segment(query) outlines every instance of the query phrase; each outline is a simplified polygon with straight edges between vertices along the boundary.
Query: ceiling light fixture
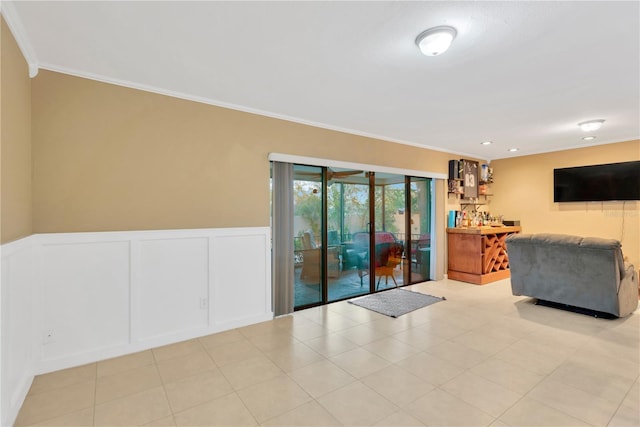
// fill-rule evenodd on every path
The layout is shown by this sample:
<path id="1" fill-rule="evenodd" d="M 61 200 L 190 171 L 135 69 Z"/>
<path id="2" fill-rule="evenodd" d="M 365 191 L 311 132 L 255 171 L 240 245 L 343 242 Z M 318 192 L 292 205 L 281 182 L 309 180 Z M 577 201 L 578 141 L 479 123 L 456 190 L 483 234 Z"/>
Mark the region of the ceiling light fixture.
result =
<path id="1" fill-rule="evenodd" d="M 428 29 L 419 34 L 415 40 L 416 44 L 424 55 L 429 56 L 436 56 L 445 52 L 450 46 L 457 34 L 457 32 L 453 27 L 445 26 L 440 26 Z"/>
<path id="2" fill-rule="evenodd" d="M 583 140 L 588 141 L 593 140 L 597 137 L 595 136 L 586 136 L 582 138 Z"/>
<path id="3" fill-rule="evenodd" d="M 492 141 L 484 141 L 479 144 L 483 145 L 488 145 L 492 144 Z"/>
<path id="4" fill-rule="evenodd" d="M 516 152 L 520 149 L 516 148 L 511 148 L 507 151 L 512 152 Z"/>
<path id="5" fill-rule="evenodd" d="M 596 119 L 598 120 L 591 120 L 579 123 L 578 124 L 579 127 L 585 132 L 591 132 L 600 129 L 602 126 L 605 120 L 601 119 Z"/>

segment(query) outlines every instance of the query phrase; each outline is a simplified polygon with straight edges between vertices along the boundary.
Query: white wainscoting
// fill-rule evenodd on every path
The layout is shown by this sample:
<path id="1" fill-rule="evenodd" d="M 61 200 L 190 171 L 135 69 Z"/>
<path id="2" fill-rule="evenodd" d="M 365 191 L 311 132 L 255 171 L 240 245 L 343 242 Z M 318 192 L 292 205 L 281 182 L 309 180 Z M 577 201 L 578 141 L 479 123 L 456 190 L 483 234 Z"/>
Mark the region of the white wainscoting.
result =
<path id="1" fill-rule="evenodd" d="M 210 281 L 209 276 L 210 255 L 209 250 L 209 238 L 200 237 L 175 239 L 142 239 L 134 247 L 138 261 L 134 272 L 138 285 L 133 300 L 138 308 L 132 314 L 137 317 L 132 334 L 135 340 L 143 341 L 196 328 L 205 328 L 208 324 L 208 309 Z M 235 277 L 236 282 L 241 278 Z"/>
<path id="2" fill-rule="evenodd" d="M 47 242 L 42 242 L 37 251 L 39 308 L 41 344 L 40 362 L 50 366 L 51 370 L 76 364 L 72 361 L 64 363 L 70 357 L 89 353 L 102 348 L 112 348 L 129 343 L 129 332 L 130 318 L 129 313 L 130 273 L 130 243 L 126 241 L 80 241 L 73 243 L 51 243 L 48 235 Z M 59 361 L 56 367 L 50 361 Z M 49 332 L 52 338 L 44 338 Z"/>
<path id="3" fill-rule="evenodd" d="M 249 234 L 238 236 L 221 232 L 210 241 L 213 255 L 212 272 L 213 281 L 212 294 L 211 316 L 213 325 L 222 330 L 231 328 L 238 323 L 246 323 L 250 319 L 262 316 L 266 312 L 272 313 L 271 301 L 272 297 L 270 282 L 271 272 L 270 241 L 259 236 Z M 255 261 L 250 264 L 243 262 L 243 255 Z M 266 276 L 269 281 L 269 286 L 262 286 L 257 284 L 264 282 Z"/>
<path id="4" fill-rule="evenodd" d="M 0 312 L 1 312 L 0 327 L 1 348 L 0 355 L 0 426 L 11 426 L 33 381 L 36 344 L 34 340 L 35 325 L 34 320 L 34 295 L 33 236 L 1 246 L 1 253 Z"/>
<path id="5" fill-rule="evenodd" d="M 2 369 L 0 375 L 2 386 L 2 425 L 10 425 L 17 413 L 11 402 L 20 407 L 34 375 L 66 368 L 272 319 L 270 232 L 268 227 L 53 234 L 34 235 L 2 247 Z"/>

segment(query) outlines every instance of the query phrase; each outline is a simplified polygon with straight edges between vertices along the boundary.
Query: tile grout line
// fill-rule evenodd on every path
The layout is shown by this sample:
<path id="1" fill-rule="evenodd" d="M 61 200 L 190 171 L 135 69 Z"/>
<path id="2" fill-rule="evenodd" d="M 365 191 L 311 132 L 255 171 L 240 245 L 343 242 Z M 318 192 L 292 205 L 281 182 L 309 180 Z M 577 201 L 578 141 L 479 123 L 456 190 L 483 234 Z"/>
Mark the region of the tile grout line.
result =
<path id="1" fill-rule="evenodd" d="M 171 412 L 171 417 L 175 426 L 177 423 L 175 416 L 177 415 L 174 409 L 166 389 L 167 384 L 161 374 L 157 365 L 157 361 L 154 352 L 152 351 L 154 359 L 154 365 L 160 379 L 164 394 Z M 225 375 L 200 340 L 201 337 L 193 339 L 198 342 L 201 348 L 211 360 L 218 371 L 224 376 Z M 209 401 L 202 402 L 184 409 L 179 412 L 184 412 L 222 397 L 232 394 L 231 392 Z M 202 372 L 201 372 L 181 378 L 169 383 L 177 382 L 200 375 Z M 166 360 L 170 360 L 181 356 L 177 356 Z M 190 351 L 189 355 L 195 353 Z M 149 422 L 157 421 L 155 419 Z M 225 376 L 225 380 L 228 381 Z"/>
<path id="2" fill-rule="evenodd" d="M 250 409 L 242 397 L 238 392 L 239 391 L 256 385 L 266 383 L 269 379 L 238 390 L 235 389 L 222 370 L 221 371 L 223 375 L 227 381 L 232 386 L 233 392 L 239 400 L 245 409 L 251 416 L 254 420 L 256 425 L 260 426 L 261 424 L 256 417 L 256 416 Z M 248 341 L 258 349 L 262 356 L 266 358 L 273 363 L 273 361 L 266 355 L 262 349 L 257 347 L 249 338 L 245 336 Z M 286 374 L 281 368 L 274 363 L 274 365 L 278 367 L 282 372 Z"/>
<path id="3" fill-rule="evenodd" d="M 631 384 L 629 388 L 625 394 L 607 422 L 607 426 L 609 425 L 623 405 L 625 401 L 631 392 L 636 383 L 636 382 L 640 381 L 640 375 L 638 375 L 634 381 Z"/>
<path id="4" fill-rule="evenodd" d="M 265 323 L 264 328 L 260 327 L 253 329 L 246 329 L 247 335 L 239 332 L 242 337 L 253 344 L 252 339 L 259 337 L 260 334 L 264 335 L 270 331 L 277 333 L 283 333 L 290 337 L 292 341 L 303 344 L 305 350 L 299 358 L 296 352 L 292 351 L 291 355 L 292 359 L 282 358 L 273 351 L 280 349 L 281 345 L 279 340 L 272 340 L 268 337 L 263 341 L 265 348 L 270 348 L 275 345 L 274 350 L 270 350 L 266 351 L 261 348 L 256 346 L 258 351 L 257 355 L 268 360 L 277 367 L 280 374 L 284 374 L 283 378 L 287 378 L 303 390 L 311 399 L 305 402 L 288 409 L 278 415 L 273 416 L 259 424 L 258 421 L 244 401 L 240 396 L 238 392 L 248 387 L 252 387 L 270 380 L 259 381 L 258 383 L 243 387 L 242 389 L 237 390 L 231 386 L 231 391 L 223 396 L 235 394 L 242 404 L 244 408 L 251 416 L 254 422 L 259 425 L 268 424 L 270 420 L 284 415 L 290 412 L 297 410 L 302 406 L 312 402 L 320 406 L 328 414 L 341 424 L 344 424 L 338 420 L 331 411 L 322 405 L 319 400 L 324 396 L 332 393 L 351 384 L 358 382 L 376 395 L 381 396 L 386 401 L 390 402 L 392 406 L 395 410 L 394 414 L 404 412 L 408 415 L 412 415 L 405 411 L 407 404 L 400 405 L 393 402 L 367 384 L 362 380 L 370 375 L 374 375 L 390 366 L 395 366 L 411 375 L 416 377 L 425 383 L 430 383 L 426 379 L 413 373 L 398 365 L 404 360 L 415 355 L 408 356 L 396 362 L 391 361 L 369 349 L 365 347 L 377 341 L 389 338 L 395 339 L 398 342 L 412 347 L 412 345 L 394 337 L 398 334 L 413 329 L 421 327 L 429 322 L 428 320 L 424 322 L 416 323 L 400 332 L 396 331 L 390 334 L 381 322 L 380 327 L 383 329 L 378 329 L 374 327 L 375 318 L 371 317 L 366 318 L 359 315 L 353 315 L 353 318 L 345 315 L 344 308 L 341 304 L 340 306 L 334 306 L 335 310 L 325 310 L 323 315 L 318 316 L 314 315 L 308 318 L 309 321 L 317 324 L 323 327 L 325 332 L 322 336 L 303 340 L 295 336 L 292 332 L 295 326 L 291 323 L 284 322 L 280 325 Z M 534 340 L 534 344 L 540 346 L 539 353 L 533 353 L 534 357 L 537 354 L 549 356 L 549 360 L 539 365 L 539 371 L 544 373 L 540 373 L 535 377 L 529 378 L 525 375 L 522 379 L 526 382 L 519 381 L 518 383 L 511 381 L 503 381 L 504 384 L 510 384 L 515 388 L 525 391 L 520 397 L 505 409 L 496 417 L 490 414 L 483 409 L 456 395 L 443 388 L 446 383 L 467 373 L 477 375 L 492 384 L 499 386 L 516 394 L 521 394 L 512 388 L 504 385 L 498 382 L 499 377 L 493 378 L 471 372 L 475 367 L 484 362 L 492 360 L 496 362 L 500 362 L 507 363 L 523 371 L 527 371 L 527 369 L 514 365 L 508 360 L 503 360 L 496 356 L 499 352 L 490 355 L 478 362 L 475 357 L 472 359 L 467 358 L 462 360 L 463 363 L 456 365 L 464 369 L 452 378 L 451 378 L 441 384 L 436 385 L 429 393 L 435 390 L 445 393 L 491 416 L 495 420 L 492 422 L 502 422 L 501 419 L 506 413 L 517 407 L 524 405 L 523 401 L 527 398 L 532 400 L 548 409 L 550 413 L 555 412 L 574 419 L 578 419 L 587 422 L 580 417 L 572 415 L 561 409 L 555 407 L 539 400 L 531 396 L 533 390 L 540 386 L 543 382 L 549 379 L 555 372 L 559 372 L 565 364 L 571 361 L 582 352 L 589 349 L 591 344 L 598 344 L 602 342 L 606 342 L 606 337 L 601 337 L 597 334 L 604 331 L 597 331 L 591 320 L 582 321 L 582 319 L 565 318 L 565 316 L 554 316 L 553 312 L 550 318 L 543 316 L 537 318 L 542 320 L 537 322 L 535 317 L 533 321 L 541 327 L 529 331 L 527 335 L 519 336 L 517 340 L 509 345 L 508 348 L 522 342 L 527 342 L 528 337 L 535 335 L 542 337 L 546 331 L 573 332 L 586 336 L 588 339 L 578 341 L 573 339 L 574 337 L 563 333 L 555 334 L 548 339 Z M 340 338 L 337 342 L 344 341 L 353 343 L 354 347 L 350 350 L 362 349 L 375 355 L 387 361 L 388 363 L 387 367 L 375 371 L 361 377 L 355 377 L 336 364 L 330 359 L 351 350 L 340 352 L 331 356 L 324 354 L 312 347 L 307 343 L 318 338 L 326 337 L 322 340 L 318 341 L 321 345 L 325 341 L 325 348 L 327 343 L 333 344 L 336 340 L 332 341 L 329 335 Z M 315 363 L 325 363 L 329 362 L 332 366 L 349 375 L 352 379 L 348 384 L 344 384 L 332 391 L 325 392 L 321 395 L 316 397 L 311 395 L 301 384 L 293 378 L 294 373 L 300 369 L 303 369 Z M 359 323 L 350 327 L 369 326 L 367 327 L 384 332 L 384 337 L 361 345 L 338 333 L 345 329 L 334 331 L 327 328 L 331 321 L 329 318 L 333 314 L 342 316 L 350 320 L 357 321 Z M 461 335 L 470 331 L 480 331 L 476 324 L 472 328 L 468 325 L 470 320 L 478 318 L 482 313 L 477 312 L 474 308 L 471 312 L 465 311 L 466 305 L 462 304 L 452 312 L 456 325 L 469 330 L 458 335 Z M 623 397 L 619 399 L 611 399 L 608 407 L 612 412 L 605 424 L 611 423 L 614 418 L 623 407 L 627 398 L 633 393 L 635 393 L 635 388 L 640 380 L 640 376 L 637 372 L 634 380 L 632 375 L 628 380 L 632 380 Z M 175 414 L 169 396 L 164 379 L 160 374 L 158 363 L 154 349 L 150 349 L 152 354 L 154 368 L 156 373 L 159 377 L 166 401 L 171 412 L 171 416 L 174 424 L 176 424 Z M 435 354 L 417 347 L 413 347 L 417 350 L 417 354 L 423 353 L 438 360 L 449 361 L 447 357 L 450 351 L 457 349 L 452 347 L 445 351 L 445 348 Z M 93 403 L 92 424 L 95 425 L 96 421 L 97 392 L 98 384 L 98 361 L 94 365 L 95 370 L 93 370 L 95 377 L 93 395 Z M 581 387 L 577 382 L 575 386 L 566 384 L 567 386 L 581 392 L 584 396 L 583 400 L 588 399 L 588 396 L 601 397 L 594 392 L 598 389 Z M 208 358 L 212 360 L 214 365 L 226 382 L 230 384 L 228 378 L 215 361 L 211 353 L 205 348 L 203 343 L 198 337 L 199 348 L 203 349 L 207 354 Z M 446 337 L 437 336 L 442 338 L 442 343 L 446 342 L 462 346 L 459 348 L 469 348 L 474 349 L 473 346 L 469 346 L 462 342 L 458 342 L 454 341 L 455 337 L 445 333 Z M 307 357 L 306 348 L 319 355 L 319 359 L 315 362 L 307 363 Z M 423 332 L 427 343 L 430 337 L 435 337 L 434 332 L 425 330 L 415 334 L 416 339 L 422 339 L 419 337 Z M 507 314 L 506 309 L 504 314 L 501 317 L 500 322 L 508 322 L 515 319 L 513 314 Z M 629 329 L 625 329 L 631 333 L 637 331 L 637 322 L 629 323 Z M 482 368 L 479 372 L 490 374 L 492 369 L 496 369 L 493 362 L 487 370 Z M 180 381 L 186 378 L 195 377 L 202 374 L 203 371 L 186 376 L 174 381 Z M 493 302 L 500 294 L 496 293 L 495 297 L 487 298 L 486 301 Z M 362 343 L 364 335 L 353 335 Z M 566 319 L 570 321 L 568 327 L 563 327 L 563 323 Z M 495 324 L 498 320 L 491 318 L 489 325 Z M 478 403 L 489 408 L 495 407 L 490 405 L 484 405 L 481 399 Z M 352 412 L 358 408 L 349 409 L 349 416 L 355 415 Z M 467 294 L 470 297 L 465 297 L 462 302 L 464 303 L 473 295 Z M 420 320 L 424 320 L 425 316 L 417 316 L 416 319 Z M 618 392 L 614 396 L 620 395 L 622 390 L 618 386 Z M 572 338 L 567 341 L 563 344 L 563 338 Z M 441 320 L 440 316 L 436 316 L 439 325 Z M 490 389 L 493 388 L 486 382 L 486 386 Z M 315 318 L 318 318 L 321 323 L 316 323 Z M 473 366 L 465 366 L 474 361 Z M 425 395 L 416 397 L 412 402 Z M 301 330 L 302 335 L 308 331 Z M 281 363 L 275 363 L 276 359 L 281 361 Z M 391 350 L 402 351 L 399 348 Z M 385 388 L 379 388 L 383 393 Z M 287 370 L 294 366 L 296 369 Z M 282 368 L 281 365 L 287 367 L 287 369 Z M 520 322 L 515 324 L 520 327 Z M 218 400 L 222 396 L 214 398 Z M 330 384 L 337 384 L 337 382 L 333 382 Z M 534 370 L 529 372 L 537 373 Z M 469 314 L 466 318 L 464 314 Z M 398 386 L 402 382 L 397 382 Z M 548 367 L 552 369 L 547 371 Z M 419 422 L 425 423 L 424 420 Z M 476 305 L 480 306 L 480 302 Z M 524 320 L 532 320 L 528 318 Z M 475 350 L 483 353 L 483 351 Z M 376 385 L 374 382 L 370 384 Z M 194 406 L 203 404 L 204 402 Z M 192 409 L 192 407 L 184 410 Z M 267 353 L 271 354 L 271 358 L 268 354 Z M 525 328 L 522 330 L 529 330 Z M 615 405 L 615 409 L 610 409 L 614 407 Z"/>
<path id="5" fill-rule="evenodd" d="M 157 365 L 157 360 L 156 362 L 155 354 L 152 352 L 154 360 L 154 366 L 157 374 L 158 374 L 164 395 L 171 413 L 171 417 L 173 421 L 174 425 L 176 425 L 175 417 L 175 413 L 174 411 L 166 389 L 166 385 Z M 148 422 L 152 422 L 157 420 L 152 420 Z"/>

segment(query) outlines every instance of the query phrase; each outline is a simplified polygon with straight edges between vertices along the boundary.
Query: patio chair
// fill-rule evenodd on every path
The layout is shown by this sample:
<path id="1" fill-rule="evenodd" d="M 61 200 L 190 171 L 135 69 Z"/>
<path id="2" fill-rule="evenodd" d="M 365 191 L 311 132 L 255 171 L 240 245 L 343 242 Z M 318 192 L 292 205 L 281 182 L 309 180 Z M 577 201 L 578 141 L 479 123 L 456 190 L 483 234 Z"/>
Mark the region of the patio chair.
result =
<path id="1" fill-rule="evenodd" d="M 382 277 L 385 277 L 385 281 L 388 285 L 388 279 L 390 276 L 397 287 L 397 283 L 394 276 L 394 272 L 402 257 L 403 247 L 402 243 L 398 241 L 392 233 L 380 231 L 376 233 L 375 237 L 376 241 L 375 248 L 375 263 L 374 267 L 375 273 L 378 278 L 376 289 L 378 288 Z M 358 268 L 358 276 L 363 287 L 363 278 L 369 274 L 369 235 L 366 231 L 354 234 L 354 250 L 357 256 Z"/>
<path id="2" fill-rule="evenodd" d="M 301 274 L 300 278 L 309 281 L 316 281 L 319 283 L 321 271 L 321 246 L 316 244 L 312 231 L 305 231 L 302 239 L 303 247 L 302 253 L 303 257 L 303 261 Z M 340 276 L 341 271 L 340 248 L 329 246 L 327 252 L 327 272 L 329 277 L 335 278 Z"/>

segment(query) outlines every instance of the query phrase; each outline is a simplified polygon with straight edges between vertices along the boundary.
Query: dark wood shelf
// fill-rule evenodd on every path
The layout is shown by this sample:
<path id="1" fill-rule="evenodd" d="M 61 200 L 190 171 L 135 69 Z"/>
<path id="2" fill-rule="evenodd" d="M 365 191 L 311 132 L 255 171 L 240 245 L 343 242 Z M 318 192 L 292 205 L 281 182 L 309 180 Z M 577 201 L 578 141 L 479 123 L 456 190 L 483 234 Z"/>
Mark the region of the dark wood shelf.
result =
<path id="1" fill-rule="evenodd" d="M 459 201 L 460 207 L 463 211 L 466 206 L 473 206 L 475 207 L 487 205 L 489 202 L 489 197 L 493 196 L 493 194 L 480 194 L 480 188 L 477 188 L 477 195 L 473 199 L 477 201 L 472 201 L 465 197 L 464 190 L 464 178 L 453 178 L 451 172 L 451 160 L 449 165 L 450 169 L 450 173 L 447 183 L 448 186 L 447 191 L 448 197 L 454 195 Z M 478 180 L 478 176 L 475 174 L 475 179 L 478 183 L 478 187 L 483 186 L 483 192 L 491 189 L 487 186 L 493 182 L 482 180 Z M 465 161 L 463 158 L 458 161 L 461 165 L 458 171 L 465 167 L 466 163 L 478 163 L 474 161 Z M 479 201 L 478 199 L 482 199 L 483 201 Z"/>

